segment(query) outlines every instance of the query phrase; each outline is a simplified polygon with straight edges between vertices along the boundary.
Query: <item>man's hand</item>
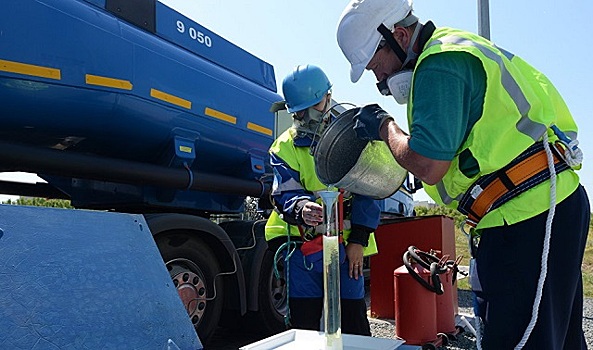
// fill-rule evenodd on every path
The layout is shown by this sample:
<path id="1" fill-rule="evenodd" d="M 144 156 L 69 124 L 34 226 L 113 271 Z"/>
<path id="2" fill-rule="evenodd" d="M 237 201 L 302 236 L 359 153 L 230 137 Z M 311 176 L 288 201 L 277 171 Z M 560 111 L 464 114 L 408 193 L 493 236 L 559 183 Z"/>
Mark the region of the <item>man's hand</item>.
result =
<path id="1" fill-rule="evenodd" d="M 356 133 L 358 138 L 365 140 L 382 140 L 379 132 L 382 124 L 386 121 L 393 118 L 377 104 L 371 104 L 360 108 L 354 117 L 355 124 L 353 128 Z"/>
<path id="2" fill-rule="evenodd" d="M 308 225 L 313 227 L 318 225 L 323 222 L 323 207 L 317 203 L 312 201 L 308 201 L 303 207 L 301 214 L 304 222 Z"/>
<path id="3" fill-rule="evenodd" d="M 358 280 L 359 276 L 363 276 L 363 251 L 364 247 L 357 243 L 348 243 L 346 246 L 346 254 L 348 259 L 349 265 L 349 277 Z"/>

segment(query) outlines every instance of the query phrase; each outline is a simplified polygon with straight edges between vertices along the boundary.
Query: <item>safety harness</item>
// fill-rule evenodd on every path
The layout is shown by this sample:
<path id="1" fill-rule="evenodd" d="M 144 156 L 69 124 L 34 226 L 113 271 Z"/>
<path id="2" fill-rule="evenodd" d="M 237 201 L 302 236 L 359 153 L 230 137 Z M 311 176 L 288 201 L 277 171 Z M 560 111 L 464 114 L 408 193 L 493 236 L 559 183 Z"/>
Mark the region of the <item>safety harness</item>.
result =
<path id="1" fill-rule="evenodd" d="M 510 200 L 550 178 L 550 171 L 545 149 L 542 142 L 537 142 L 522 153 L 506 166 L 495 172 L 483 176 L 473 183 L 460 200 L 458 210 L 463 214 L 467 215 L 466 223 L 472 227 L 476 227 L 479 221 L 489 212 L 499 207 Z M 554 165 L 556 174 L 570 168 L 555 146 L 551 148 L 553 153 Z"/>

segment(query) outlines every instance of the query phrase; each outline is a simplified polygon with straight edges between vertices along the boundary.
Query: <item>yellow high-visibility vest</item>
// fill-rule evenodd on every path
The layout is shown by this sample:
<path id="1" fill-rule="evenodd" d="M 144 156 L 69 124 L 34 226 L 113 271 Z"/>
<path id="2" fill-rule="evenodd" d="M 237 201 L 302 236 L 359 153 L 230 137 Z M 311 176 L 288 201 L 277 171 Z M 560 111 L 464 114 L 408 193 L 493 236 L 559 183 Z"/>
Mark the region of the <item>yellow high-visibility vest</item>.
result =
<path id="1" fill-rule="evenodd" d="M 549 126 L 555 125 L 572 139 L 577 138 L 577 126 L 560 94 L 546 77 L 520 58 L 498 47 L 484 38 L 472 33 L 450 28 L 437 28 L 427 42 L 417 62 L 417 68 L 426 57 L 444 52 L 466 52 L 476 57 L 482 62 L 487 78 L 487 82 L 482 115 L 475 124 L 453 160 L 450 167 L 441 181 L 433 186 L 424 184 L 425 192 L 438 203 L 456 209 L 459 201 L 466 191 L 479 177 L 497 171 L 510 162 L 535 142 L 542 140 L 542 136 L 547 133 L 550 143 L 558 139 Z M 484 228 L 516 223 L 535 216 L 548 210 L 550 205 L 550 182 L 548 180 L 505 203 L 482 218 L 477 228 Z M 556 194 L 556 203 L 560 202 L 570 195 L 578 186 L 580 177 L 570 169 L 557 175 Z M 479 166 L 479 173 L 470 178 L 465 176 L 459 168 L 459 155 L 464 151 L 469 151 L 477 161 Z M 408 106 L 408 123 L 412 126 L 413 114 L 413 85 Z"/>

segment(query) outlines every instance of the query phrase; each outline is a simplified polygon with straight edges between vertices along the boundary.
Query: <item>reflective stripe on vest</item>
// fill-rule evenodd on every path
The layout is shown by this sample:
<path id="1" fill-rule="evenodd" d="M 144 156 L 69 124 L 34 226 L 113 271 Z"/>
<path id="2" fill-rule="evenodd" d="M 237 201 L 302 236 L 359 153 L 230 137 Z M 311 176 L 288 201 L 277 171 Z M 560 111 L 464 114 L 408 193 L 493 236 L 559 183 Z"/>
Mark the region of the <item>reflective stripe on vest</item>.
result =
<path id="1" fill-rule="evenodd" d="M 514 103 L 520 113 L 521 117 L 516 126 L 518 131 L 531 137 L 534 142 L 540 139 L 548 127 L 546 125 L 530 120 L 528 116 L 531 107 L 517 82 L 510 73 L 504 64 L 502 56 L 495 53 L 488 48 L 484 46 L 467 39 L 453 35 L 452 35 L 427 43 L 427 49 L 435 45 L 448 44 L 452 44 L 464 46 L 471 46 L 476 48 L 487 58 L 497 63 L 501 73 L 501 81 L 502 85 Z M 498 48 L 509 61 L 515 56 L 505 50 Z"/>
<path id="2" fill-rule="evenodd" d="M 315 193 L 322 190 L 326 190 L 327 186 L 321 183 L 316 175 L 315 168 L 314 159 L 309 152 L 309 147 L 295 147 L 294 140 L 295 133 L 293 128 L 289 128 L 271 145 L 270 152 L 275 154 L 279 157 L 293 170 L 299 173 L 300 179 L 300 187 L 298 181 L 291 184 L 277 184 L 284 191 L 292 189 L 299 189 L 303 188 L 307 190 Z"/>

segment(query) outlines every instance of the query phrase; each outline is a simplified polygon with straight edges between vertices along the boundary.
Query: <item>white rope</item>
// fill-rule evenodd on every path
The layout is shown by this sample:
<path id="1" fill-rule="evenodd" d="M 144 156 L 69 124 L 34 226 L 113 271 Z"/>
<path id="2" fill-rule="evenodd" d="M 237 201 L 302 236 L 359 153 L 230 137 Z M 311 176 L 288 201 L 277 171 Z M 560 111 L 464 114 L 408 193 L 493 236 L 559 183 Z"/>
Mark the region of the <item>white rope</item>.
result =
<path id="1" fill-rule="evenodd" d="M 477 350 L 482 350 L 481 345 L 481 317 L 477 315 L 475 317 L 475 324 L 476 342 Z"/>
<path id="2" fill-rule="evenodd" d="M 462 323 L 466 326 L 471 334 L 472 334 L 477 338 L 476 330 L 475 329 L 472 325 L 470 321 L 468 321 L 466 317 L 462 315 L 459 318 Z"/>
<path id="3" fill-rule="evenodd" d="M 571 140 L 564 152 L 565 160 L 570 167 L 574 168 L 582 164 L 583 158 L 583 154 L 581 150 L 578 146 L 579 142 L 575 139 L 576 140 Z"/>
<path id="4" fill-rule="evenodd" d="M 582 163 L 583 157 L 582 151 L 578 147 L 579 142 L 576 139 L 572 140 L 563 132 L 555 125 L 551 125 L 550 128 L 558 138 L 558 142 L 565 146 L 560 148 L 562 148 L 563 157 L 566 162 L 570 167 L 574 168 L 578 167 Z"/>
<path id="5" fill-rule="evenodd" d="M 547 267 L 550 244 L 551 232 L 552 224 L 555 213 L 556 201 L 556 173 L 554 165 L 553 156 L 549 146 L 547 133 L 544 133 L 544 138 L 543 142 L 547 157 L 550 174 L 550 209 L 547 217 L 543 251 L 541 261 L 541 269 L 536 294 L 532 315 L 530 322 L 528 325 L 522 338 L 515 348 L 516 350 L 522 349 L 527 342 L 536 324 L 545 281 L 547 273 Z"/>

